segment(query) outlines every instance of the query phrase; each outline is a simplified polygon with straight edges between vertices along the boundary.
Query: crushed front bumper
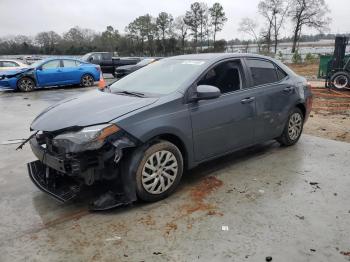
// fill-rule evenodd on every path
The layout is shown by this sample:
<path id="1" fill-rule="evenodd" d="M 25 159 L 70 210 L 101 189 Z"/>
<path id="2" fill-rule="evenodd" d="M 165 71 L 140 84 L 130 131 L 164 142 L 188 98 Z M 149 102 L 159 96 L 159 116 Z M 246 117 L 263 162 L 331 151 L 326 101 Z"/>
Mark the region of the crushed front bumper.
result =
<path id="1" fill-rule="evenodd" d="M 38 160 L 27 164 L 29 176 L 33 182 L 39 189 L 62 202 L 68 201 L 76 197 L 86 189 L 94 184 L 98 181 L 97 187 L 88 188 L 94 193 L 96 188 L 104 190 L 107 194 L 103 195 L 94 202 L 90 208 L 94 210 L 104 210 L 122 205 L 126 205 L 136 201 L 136 181 L 132 175 L 134 172 L 134 165 L 129 165 L 129 157 L 123 158 L 123 164 L 118 163 L 123 155 L 122 150 L 135 146 L 134 142 L 125 137 L 121 137 L 110 143 L 101 149 L 94 151 L 88 151 L 77 153 L 68 153 L 62 148 L 55 147 L 48 136 L 38 136 L 36 135 L 29 140 L 32 151 Z"/>
<path id="2" fill-rule="evenodd" d="M 44 165 L 41 161 L 37 160 L 29 163 L 27 165 L 29 175 L 32 181 L 39 189 L 53 197 L 61 202 L 65 202 L 75 198 L 80 191 L 81 185 L 77 182 L 72 179 L 68 179 L 57 173 L 49 167 Z"/>

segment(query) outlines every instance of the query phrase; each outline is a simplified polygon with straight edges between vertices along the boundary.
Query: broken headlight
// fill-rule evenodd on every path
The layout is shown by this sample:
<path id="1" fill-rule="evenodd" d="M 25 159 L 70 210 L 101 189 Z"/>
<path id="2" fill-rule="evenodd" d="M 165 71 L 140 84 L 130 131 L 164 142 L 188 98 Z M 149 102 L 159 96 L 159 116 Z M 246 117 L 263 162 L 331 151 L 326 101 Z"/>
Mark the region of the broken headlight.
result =
<path id="1" fill-rule="evenodd" d="M 54 146 L 61 147 L 65 148 L 67 152 L 79 152 L 89 150 L 94 150 L 98 149 L 103 146 L 107 137 L 118 132 L 120 128 L 113 124 L 102 124 L 104 125 L 99 125 L 87 127 L 75 132 L 66 132 L 56 136 L 52 142 Z"/>

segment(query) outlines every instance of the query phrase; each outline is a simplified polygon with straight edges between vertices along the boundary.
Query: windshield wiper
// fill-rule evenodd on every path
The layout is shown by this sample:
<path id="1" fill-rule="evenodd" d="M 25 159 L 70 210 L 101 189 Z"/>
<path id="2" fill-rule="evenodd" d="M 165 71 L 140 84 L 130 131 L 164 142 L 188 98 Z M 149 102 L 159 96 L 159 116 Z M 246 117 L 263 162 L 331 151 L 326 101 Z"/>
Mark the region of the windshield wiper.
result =
<path id="1" fill-rule="evenodd" d="M 124 90 L 122 91 L 116 91 L 112 93 L 121 94 L 130 95 L 138 97 L 145 97 L 145 94 L 144 93 L 131 91 Z"/>

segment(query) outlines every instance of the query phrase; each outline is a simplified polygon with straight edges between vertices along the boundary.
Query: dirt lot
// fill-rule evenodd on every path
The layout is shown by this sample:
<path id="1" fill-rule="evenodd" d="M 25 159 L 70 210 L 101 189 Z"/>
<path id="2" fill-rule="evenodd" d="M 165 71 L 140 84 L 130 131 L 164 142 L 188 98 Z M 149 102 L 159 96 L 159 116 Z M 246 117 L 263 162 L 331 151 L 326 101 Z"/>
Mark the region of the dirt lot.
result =
<path id="1" fill-rule="evenodd" d="M 312 91 L 314 95 L 313 104 L 313 109 L 309 119 L 305 126 L 305 133 L 316 136 L 336 140 L 348 142 L 350 143 L 350 90 L 341 92 L 327 89 L 324 86 L 324 81 L 320 80 L 310 80 L 312 79 L 316 79 L 318 70 L 318 64 L 302 64 L 298 65 L 288 64 L 295 72 L 309 79 L 312 86 Z"/>

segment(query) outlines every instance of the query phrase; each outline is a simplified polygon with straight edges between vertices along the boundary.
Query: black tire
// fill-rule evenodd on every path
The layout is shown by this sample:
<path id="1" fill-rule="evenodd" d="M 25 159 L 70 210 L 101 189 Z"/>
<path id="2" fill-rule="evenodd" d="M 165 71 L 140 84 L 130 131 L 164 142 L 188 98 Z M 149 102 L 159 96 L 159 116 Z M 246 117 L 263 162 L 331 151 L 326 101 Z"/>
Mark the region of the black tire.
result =
<path id="1" fill-rule="evenodd" d="M 93 86 L 95 81 L 94 80 L 93 76 L 89 74 L 84 74 L 81 78 L 81 82 L 80 82 L 82 87 L 89 87 Z"/>
<path id="2" fill-rule="evenodd" d="M 22 78 L 18 80 L 17 85 L 17 89 L 22 92 L 30 92 L 34 90 L 36 86 L 35 81 L 32 79 L 28 77 L 22 77 Z"/>
<path id="3" fill-rule="evenodd" d="M 285 146 L 289 146 L 293 145 L 298 142 L 303 130 L 304 118 L 302 111 L 298 108 L 294 108 L 290 113 L 288 119 L 288 120 L 282 134 L 277 140 L 281 145 Z"/>
<path id="4" fill-rule="evenodd" d="M 350 74 L 346 72 L 338 72 L 333 75 L 332 74 L 331 81 L 332 87 L 339 90 L 342 90 L 350 88 Z"/>
<path id="5" fill-rule="evenodd" d="M 144 201 L 151 202 L 157 201 L 165 198 L 171 194 L 175 190 L 181 179 L 183 171 L 183 157 L 179 149 L 173 144 L 164 140 L 159 140 L 149 146 L 144 152 L 144 154 L 138 165 L 136 173 L 136 191 L 138 198 Z M 162 155 L 161 160 L 157 164 L 159 155 Z M 155 167 L 155 164 L 161 165 L 159 167 Z M 153 185 L 155 185 L 154 189 L 152 191 Z M 169 162 L 165 162 L 168 158 Z M 168 178 L 173 176 L 173 179 Z M 153 170 L 149 167 L 155 168 Z M 163 158 L 164 162 L 161 162 Z M 174 172 L 175 168 L 177 172 Z M 151 179 L 152 175 L 154 178 Z M 177 166 L 177 168 L 173 167 Z"/>

